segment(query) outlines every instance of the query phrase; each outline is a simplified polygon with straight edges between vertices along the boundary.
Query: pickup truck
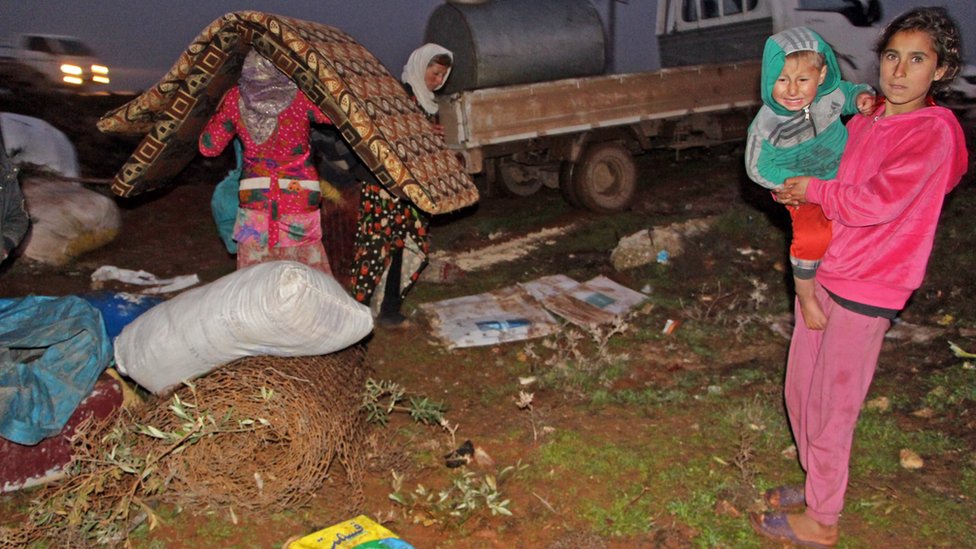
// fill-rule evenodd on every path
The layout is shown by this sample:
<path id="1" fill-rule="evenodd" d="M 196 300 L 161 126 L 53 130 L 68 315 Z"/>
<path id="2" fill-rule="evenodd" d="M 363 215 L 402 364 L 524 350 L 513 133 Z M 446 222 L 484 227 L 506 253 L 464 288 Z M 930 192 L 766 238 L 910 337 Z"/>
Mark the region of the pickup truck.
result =
<path id="1" fill-rule="evenodd" d="M 35 88 L 52 87 L 64 89 L 87 90 L 94 86 L 110 84 L 109 68 L 98 60 L 93 50 L 77 37 L 45 34 L 31 34 L 25 33 L 16 35 L 5 44 L 0 46 L 0 77 L 4 78 L 4 87 L 20 87 Z"/>
<path id="2" fill-rule="evenodd" d="M 874 85 L 877 75 L 876 57 L 871 48 L 881 14 L 878 0 L 658 0 L 656 31 L 662 70 L 625 74 L 597 74 L 532 82 L 502 83 L 447 94 L 440 98 L 439 114 L 447 145 L 462 158 L 468 172 L 482 179 L 490 192 L 494 187 L 518 196 L 530 196 L 543 187 L 559 188 L 567 202 L 596 212 L 610 213 L 627 209 L 638 186 L 634 154 L 653 149 L 684 149 L 745 140 L 747 127 L 760 105 L 759 81 L 761 52 L 767 37 L 788 27 L 806 25 L 817 31 L 834 47 L 847 79 Z M 562 17 L 554 11 L 571 4 L 564 0 L 545 7 L 552 20 L 537 16 L 539 0 L 495 0 L 475 7 L 449 2 L 436 8 L 428 22 L 425 41 L 439 43 L 455 52 L 455 64 L 478 63 L 477 59 L 458 59 L 458 52 L 491 50 L 492 42 L 472 49 L 468 44 L 484 35 L 497 43 L 510 44 L 522 36 L 535 41 L 520 49 L 487 52 L 495 65 L 534 47 L 561 26 L 586 16 L 574 12 Z M 509 71 L 519 79 L 545 59 L 537 52 L 526 59 L 526 71 Z M 496 24 L 505 14 L 515 14 L 489 33 L 475 27 L 483 18 Z M 603 32 L 589 33 L 573 30 L 575 39 L 595 35 L 601 41 Z M 500 12 L 489 19 L 482 16 L 493 5 Z M 514 26 L 520 35 L 496 38 Z M 463 36 L 464 28 L 470 28 L 472 37 Z M 468 16 L 467 27 L 457 21 Z M 562 54 L 572 44 L 560 46 Z"/>

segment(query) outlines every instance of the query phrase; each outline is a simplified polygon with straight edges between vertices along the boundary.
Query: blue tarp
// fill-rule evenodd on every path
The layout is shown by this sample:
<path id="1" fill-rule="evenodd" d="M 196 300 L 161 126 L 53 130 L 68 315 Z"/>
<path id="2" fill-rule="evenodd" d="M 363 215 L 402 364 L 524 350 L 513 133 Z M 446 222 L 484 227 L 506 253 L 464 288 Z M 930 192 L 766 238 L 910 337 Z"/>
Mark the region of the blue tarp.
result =
<path id="1" fill-rule="evenodd" d="M 0 436 L 19 444 L 32 445 L 59 433 L 81 401 L 90 394 L 99 376 L 113 358 L 112 346 L 99 310 L 80 297 L 49 297 L 30 296 L 16 299 L 0 299 Z"/>
<path id="2" fill-rule="evenodd" d="M 215 188 L 211 201 L 212 214 L 220 236 L 228 252 L 232 254 L 237 254 L 237 244 L 233 237 L 234 229 L 239 202 L 239 189 L 242 172 L 242 146 L 239 139 L 234 139 L 233 144 L 236 157 L 236 168 L 228 172 L 226 177 Z"/>

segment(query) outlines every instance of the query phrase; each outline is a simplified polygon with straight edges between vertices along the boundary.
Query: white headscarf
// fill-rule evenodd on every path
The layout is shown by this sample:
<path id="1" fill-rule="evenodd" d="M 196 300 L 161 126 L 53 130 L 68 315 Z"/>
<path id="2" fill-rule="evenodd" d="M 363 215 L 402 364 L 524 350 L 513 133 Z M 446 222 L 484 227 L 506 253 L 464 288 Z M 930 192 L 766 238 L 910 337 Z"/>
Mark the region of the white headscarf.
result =
<path id="1" fill-rule="evenodd" d="M 436 114 L 438 110 L 433 91 L 429 90 L 425 82 L 425 74 L 428 66 L 435 56 L 444 54 L 450 57 L 453 64 L 453 53 L 440 45 L 427 43 L 412 52 L 402 72 L 401 80 L 410 85 L 414 94 L 422 108 L 429 114 Z M 437 89 L 443 86 L 450 74 L 451 67 L 449 67 L 441 85 Z"/>
<path id="2" fill-rule="evenodd" d="M 263 144 L 277 128 L 278 115 L 291 104 L 297 93 L 297 85 L 275 67 L 271 61 L 252 49 L 248 53 L 243 63 L 241 76 L 239 81 L 240 93 L 240 111 L 248 132 L 256 144 Z"/>

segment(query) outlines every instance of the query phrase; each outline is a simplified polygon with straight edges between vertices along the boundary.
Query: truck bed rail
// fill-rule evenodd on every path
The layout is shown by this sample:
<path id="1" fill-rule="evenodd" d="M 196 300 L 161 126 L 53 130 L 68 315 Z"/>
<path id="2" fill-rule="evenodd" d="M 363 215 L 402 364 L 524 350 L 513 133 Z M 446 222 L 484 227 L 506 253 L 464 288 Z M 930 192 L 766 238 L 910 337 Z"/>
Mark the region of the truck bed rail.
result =
<path id="1" fill-rule="evenodd" d="M 456 93 L 443 100 L 440 113 L 447 143 L 452 148 L 466 149 L 517 141 L 543 136 L 572 133 L 594 128 L 637 123 L 642 121 L 759 105 L 760 62 L 731 63 L 666 69 L 650 72 L 567 79 L 541 83 L 489 88 Z"/>

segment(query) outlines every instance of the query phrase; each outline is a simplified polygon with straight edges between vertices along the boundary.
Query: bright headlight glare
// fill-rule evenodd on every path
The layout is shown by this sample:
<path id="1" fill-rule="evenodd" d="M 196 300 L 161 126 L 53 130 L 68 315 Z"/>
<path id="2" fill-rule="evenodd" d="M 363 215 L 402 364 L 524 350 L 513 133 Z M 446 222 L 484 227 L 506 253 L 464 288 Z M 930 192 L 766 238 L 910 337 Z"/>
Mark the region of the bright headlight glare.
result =
<path id="1" fill-rule="evenodd" d="M 80 78 L 75 76 L 64 76 L 63 79 L 64 82 L 69 84 L 78 85 L 82 85 L 84 81 Z"/>
<path id="2" fill-rule="evenodd" d="M 109 73 L 109 69 L 107 67 L 100 65 L 91 65 L 91 69 L 92 73 L 97 74 L 107 75 Z"/>
<path id="3" fill-rule="evenodd" d="M 83 72 L 82 68 L 76 65 L 70 64 L 62 64 L 60 68 L 63 73 L 70 75 L 81 75 Z"/>
<path id="4" fill-rule="evenodd" d="M 92 81 L 96 83 L 103 84 L 107 84 L 111 83 L 109 78 L 104 76 L 95 75 L 92 77 Z"/>

